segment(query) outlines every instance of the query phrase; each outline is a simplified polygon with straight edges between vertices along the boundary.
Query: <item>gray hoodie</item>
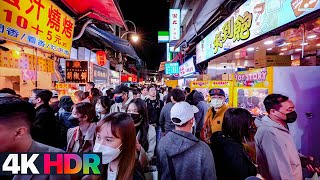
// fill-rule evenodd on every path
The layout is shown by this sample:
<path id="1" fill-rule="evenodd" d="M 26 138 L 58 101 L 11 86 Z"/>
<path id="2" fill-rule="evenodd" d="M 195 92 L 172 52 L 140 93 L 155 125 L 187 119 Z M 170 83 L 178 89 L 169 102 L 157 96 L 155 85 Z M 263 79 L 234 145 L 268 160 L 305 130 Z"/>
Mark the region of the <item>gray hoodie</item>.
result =
<path id="1" fill-rule="evenodd" d="M 157 150 L 157 153 L 159 157 L 159 163 L 158 165 L 161 179 L 166 180 L 171 179 L 167 155 L 172 158 L 172 162 L 174 169 L 175 175 L 177 180 L 196 179 L 205 179 L 216 180 L 216 173 L 213 156 L 211 151 L 208 145 L 201 141 L 196 138 L 193 134 L 181 131 L 174 130 L 170 132 L 160 140 Z"/>
<path id="2" fill-rule="evenodd" d="M 301 162 L 295 145 L 292 137 L 288 129 L 281 125 L 271 120 L 268 116 L 265 116 L 261 118 L 256 118 L 255 123 L 258 128 L 255 137 L 256 150 L 257 156 L 257 160 L 258 168 L 260 173 L 265 179 L 272 180 L 303 180 Z"/>
<path id="3" fill-rule="evenodd" d="M 205 101 L 204 100 L 204 96 L 199 92 L 195 92 L 193 96 L 193 100 L 195 105 L 196 105 L 199 110 L 195 115 L 196 125 L 196 132 L 199 133 L 200 133 L 201 129 L 203 128 L 205 116 L 209 108 L 209 107 Z"/>

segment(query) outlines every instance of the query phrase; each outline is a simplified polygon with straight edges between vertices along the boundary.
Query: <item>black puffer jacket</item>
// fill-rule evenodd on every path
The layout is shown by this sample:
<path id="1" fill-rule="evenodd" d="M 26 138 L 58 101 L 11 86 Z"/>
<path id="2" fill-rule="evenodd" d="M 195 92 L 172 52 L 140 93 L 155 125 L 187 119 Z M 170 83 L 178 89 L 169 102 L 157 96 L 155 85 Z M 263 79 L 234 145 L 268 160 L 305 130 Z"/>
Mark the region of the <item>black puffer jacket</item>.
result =
<path id="1" fill-rule="evenodd" d="M 35 119 L 31 128 L 31 133 L 32 137 L 34 140 L 47 145 L 60 148 L 60 144 L 59 139 L 60 136 L 59 131 L 60 133 L 58 122 L 54 114 L 54 113 L 53 109 L 48 105 L 50 104 L 43 104 L 36 108 L 36 114 Z"/>
<path id="2" fill-rule="evenodd" d="M 257 172 L 255 165 L 251 161 L 245 151 L 244 147 L 242 143 L 237 141 L 232 138 L 225 135 L 220 131 L 213 133 L 211 139 L 211 143 L 210 147 L 213 153 L 215 163 L 216 167 L 217 179 L 220 180 L 234 179 L 239 180 L 243 180 L 251 176 L 256 176 Z"/>

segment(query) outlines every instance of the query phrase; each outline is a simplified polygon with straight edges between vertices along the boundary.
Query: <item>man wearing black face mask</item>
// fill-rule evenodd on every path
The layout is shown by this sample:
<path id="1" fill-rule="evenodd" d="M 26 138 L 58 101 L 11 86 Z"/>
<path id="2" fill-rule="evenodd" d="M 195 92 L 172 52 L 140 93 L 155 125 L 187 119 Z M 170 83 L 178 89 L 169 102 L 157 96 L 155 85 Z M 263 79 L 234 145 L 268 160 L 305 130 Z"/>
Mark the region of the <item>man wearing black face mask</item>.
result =
<path id="1" fill-rule="evenodd" d="M 125 112 L 127 106 L 132 99 L 134 97 L 129 97 L 129 87 L 123 84 L 122 84 L 118 86 L 117 86 L 113 93 L 114 93 L 114 96 L 115 104 L 112 105 L 110 109 L 110 113 L 117 112 Z"/>
<path id="2" fill-rule="evenodd" d="M 264 103 L 268 116 L 260 117 L 255 120 L 255 123 L 258 128 L 255 137 L 256 148 L 257 154 L 257 162 L 259 170 L 263 178 L 272 180 L 275 179 L 288 179 L 297 180 L 303 179 L 302 174 L 302 168 L 301 163 L 297 149 L 295 145 L 292 137 L 289 131 L 287 123 L 291 123 L 295 122 L 297 118 L 297 114 L 295 111 L 295 106 L 293 102 L 287 97 L 280 94 L 270 94 L 265 98 Z"/>

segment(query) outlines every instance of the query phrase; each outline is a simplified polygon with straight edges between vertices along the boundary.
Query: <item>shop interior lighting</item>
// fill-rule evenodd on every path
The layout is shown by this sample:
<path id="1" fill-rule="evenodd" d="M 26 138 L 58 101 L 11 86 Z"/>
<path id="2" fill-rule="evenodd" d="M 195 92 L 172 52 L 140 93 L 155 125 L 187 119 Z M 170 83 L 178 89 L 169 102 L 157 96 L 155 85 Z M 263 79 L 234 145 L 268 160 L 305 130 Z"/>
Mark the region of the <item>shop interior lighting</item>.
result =
<path id="1" fill-rule="evenodd" d="M 236 52 L 235 55 L 240 55 L 240 53 L 238 52 Z"/>
<path id="2" fill-rule="evenodd" d="M 267 51 L 271 51 L 272 49 L 273 48 L 268 48 Z"/>
<path id="3" fill-rule="evenodd" d="M 279 55 L 284 55 L 284 53 L 280 53 Z"/>
<path id="4" fill-rule="evenodd" d="M 247 51 L 254 51 L 256 49 L 252 47 L 249 48 L 247 48 Z"/>
<path id="5" fill-rule="evenodd" d="M 286 48 L 282 48 L 281 51 L 285 51 L 289 49 Z"/>
<path id="6" fill-rule="evenodd" d="M 315 46 L 318 46 L 319 48 L 320 45 L 320 43 Z"/>
<path id="7" fill-rule="evenodd" d="M 267 40 L 269 41 L 265 41 L 264 44 L 266 45 L 270 45 L 274 43 L 272 40 Z"/>
<path id="8" fill-rule="evenodd" d="M 317 37 L 317 35 L 313 34 L 314 35 L 310 35 L 306 38 L 308 39 L 312 39 Z"/>
<path id="9" fill-rule="evenodd" d="M 303 50 L 301 49 L 296 49 L 295 51 L 297 52 Z"/>
<path id="10" fill-rule="evenodd" d="M 304 46 L 308 45 L 308 43 L 306 42 L 304 43 L 302 43 L 301 46 L 305 45 Z"/>

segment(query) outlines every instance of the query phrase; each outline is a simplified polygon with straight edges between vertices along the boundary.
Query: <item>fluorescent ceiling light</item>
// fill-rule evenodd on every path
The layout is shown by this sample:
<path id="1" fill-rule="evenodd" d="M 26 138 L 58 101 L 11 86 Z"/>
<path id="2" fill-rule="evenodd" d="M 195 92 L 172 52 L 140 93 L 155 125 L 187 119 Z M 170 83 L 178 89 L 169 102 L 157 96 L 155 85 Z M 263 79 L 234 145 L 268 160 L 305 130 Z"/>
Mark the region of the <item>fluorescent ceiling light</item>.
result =
<path id="1" fill-rule="evenodd" d="M 295 51 L 297 52 L 303 50 L 301 49 L 296 49 Z"/>
<path id="2" fill-rule="evenodd" d="M 284 53 L 280 53 L 279 55 L 284 55 Z"/>
<path id="3" fill-rule="evenodd" d="M 266 41 L 264 43 L 265 45 L 269 45 L 273 44 L 273 41 L 271 40 Z"/>
<path id="4" fill-rule="evenodd" d="M 271 48 L 266 49 L 269 51 L 273 49 Z"/>
<path id="5" fill-rule="evenodd" d="M 309 44 L 306 42 L 304 43 L 302 43 L 301 46 L 303 46 L 304 44 L 304 46 Z"/>
<path id="6" fill-rule="evenodd" d="M 247 48 L 247 51 L 254 51 L 256 49 L 252 47 L 249 48 Z"/>
<path id="7" fill-rule="evenodd" d="M 285 51 L 289 49 L 286 48 L 282 48 L 281 51 Z"/>
<path id="8" fill-rule="evenodd" d="M 312 39 L 318 36 L 316 35 L 310 35 L 306 38 L 311 39 Z"/>

